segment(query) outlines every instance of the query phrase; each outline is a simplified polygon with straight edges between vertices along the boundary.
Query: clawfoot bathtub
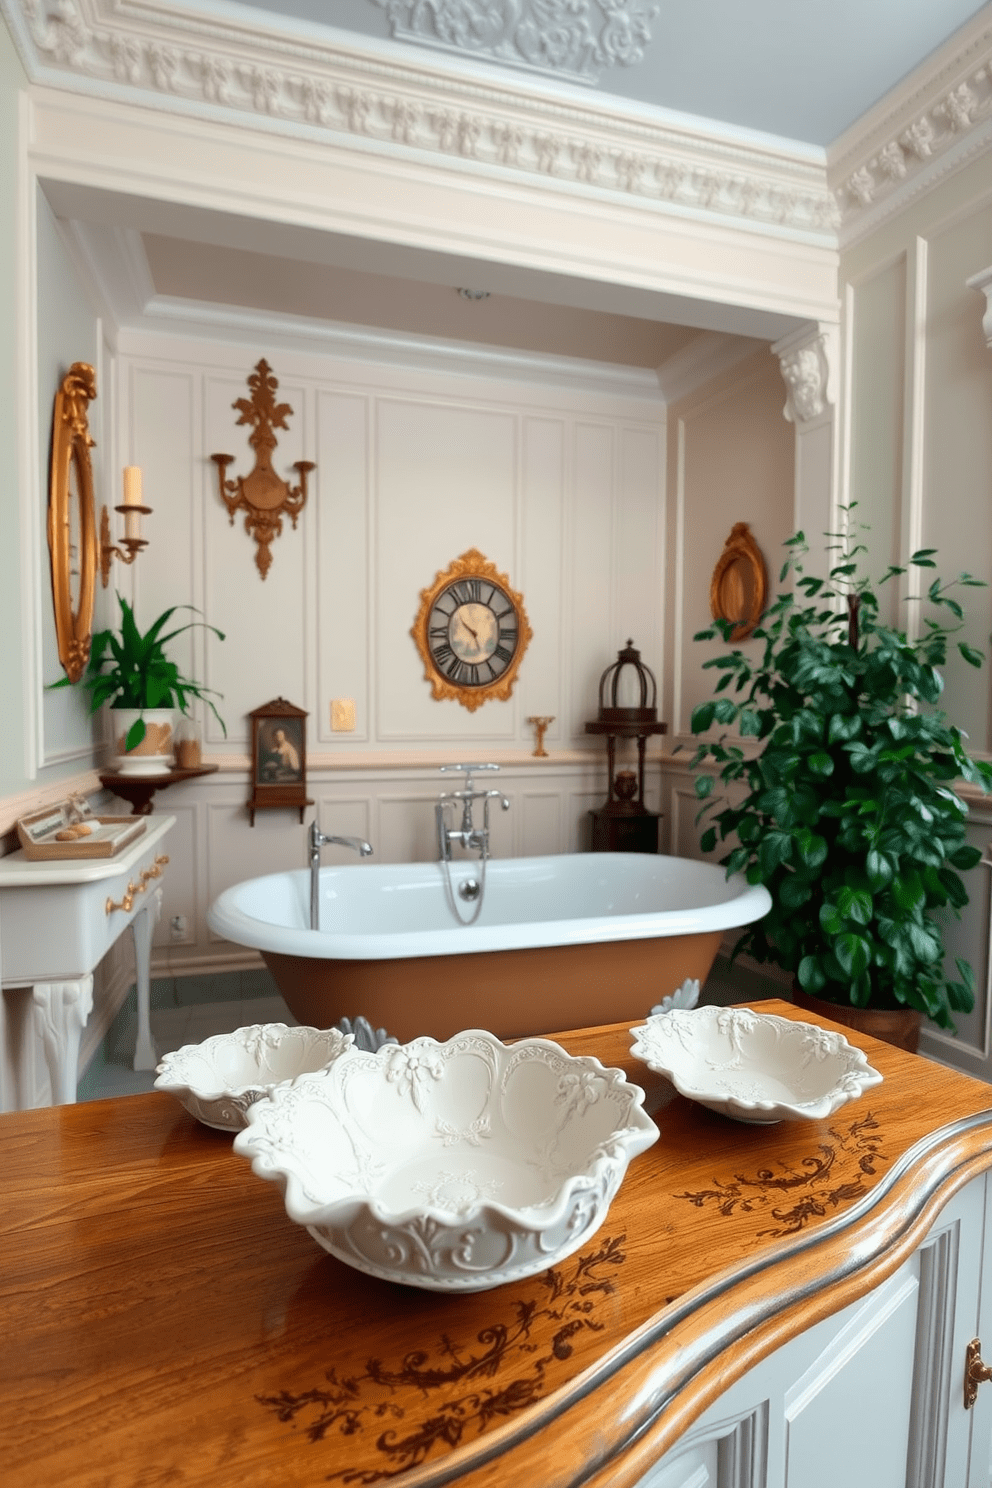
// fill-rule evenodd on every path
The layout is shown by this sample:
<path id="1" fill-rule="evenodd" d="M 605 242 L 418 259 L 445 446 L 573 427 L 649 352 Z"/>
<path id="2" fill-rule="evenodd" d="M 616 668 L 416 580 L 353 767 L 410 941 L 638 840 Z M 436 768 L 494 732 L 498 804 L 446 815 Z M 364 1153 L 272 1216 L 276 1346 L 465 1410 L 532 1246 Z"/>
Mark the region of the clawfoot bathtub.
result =
<path id="1" fill-rule="evenodd" d="M 687 977 L 705 981 L 725 931 L 758 920 L 771 905 L 768 893 L 710 863 L 658 855 L 593 853 L 489 861 L 483 911 L 471 927 L 457 922 L 439 864 L 324 867 L 320 873 L 320 931 L 309 930 L 310 875 L 303 869 L 240 882 L 219 895 L 207 917 L 215 934 L 260 951 L 292 1013 L 303 1023 L 323 1028 L 358 1014 L 403 1040 L 427 1033 L 442 1040 L 468 1027 L 483 1027 L 502 1038 L 639 1018 Z M 452 866 L 455 886 L 472 876 L 472 862 Z"/>

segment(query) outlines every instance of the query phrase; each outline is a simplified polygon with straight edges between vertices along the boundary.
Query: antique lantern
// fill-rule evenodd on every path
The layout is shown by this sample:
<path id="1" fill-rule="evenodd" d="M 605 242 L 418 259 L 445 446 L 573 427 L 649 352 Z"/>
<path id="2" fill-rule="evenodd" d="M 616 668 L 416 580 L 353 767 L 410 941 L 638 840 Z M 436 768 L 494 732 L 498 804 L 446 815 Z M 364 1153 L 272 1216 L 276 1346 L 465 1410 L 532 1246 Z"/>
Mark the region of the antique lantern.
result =
<path id="1" fill-rule="evenodd" d="M 632 640 L 628 639 L 627 645 L 618 652 L 617 660 L 600 678 L 598 718 L 585 724 L 586 733 L 606 735 L 608 757 L 609 793 L 606 804 L 592 812 L 592 851 L 657 852 L 659 813 L 648 810 L 644 803 L 644 775 L 646 742 L 649 736 L 665 734 L 668 725 L 657 720 L 656 683 L 652 672 L 641 660 Z M 636 739 L 638 761 L 636 774 L 632 769 L 616 770 L 616 743 L 618 739 Z M 624 703 L 623 698 L 637 698 L 636 704 Z"/>

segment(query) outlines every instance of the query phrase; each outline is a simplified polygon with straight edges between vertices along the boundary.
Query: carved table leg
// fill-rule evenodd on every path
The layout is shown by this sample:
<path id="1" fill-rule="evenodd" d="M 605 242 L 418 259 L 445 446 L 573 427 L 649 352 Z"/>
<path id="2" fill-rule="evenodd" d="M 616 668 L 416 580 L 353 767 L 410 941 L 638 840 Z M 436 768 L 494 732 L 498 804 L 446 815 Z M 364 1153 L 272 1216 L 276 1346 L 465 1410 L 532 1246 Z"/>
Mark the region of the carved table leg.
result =
<path id="1" fill-rule="evenodd" d="M 135 1070 L 154 1070 L 159 1062 L 150 1027 L 150 960 L 153 931 L 161 913 L 162 891 L 159 887 L 131 923 L 135 952 L 138 1026 L 133 1066 Z"/>
<path id="2" fill-rule="evenodd" d="M 93 978 L 92 974 L 77 979 L 35 984 L 32 989 L 36 1030 L 42 1041 L 52 1089 L 52 1102 L 57 1105 L 75 1103 L 78 1074 L 78 1059 L 81 1034 L 93 1005 Z"/>

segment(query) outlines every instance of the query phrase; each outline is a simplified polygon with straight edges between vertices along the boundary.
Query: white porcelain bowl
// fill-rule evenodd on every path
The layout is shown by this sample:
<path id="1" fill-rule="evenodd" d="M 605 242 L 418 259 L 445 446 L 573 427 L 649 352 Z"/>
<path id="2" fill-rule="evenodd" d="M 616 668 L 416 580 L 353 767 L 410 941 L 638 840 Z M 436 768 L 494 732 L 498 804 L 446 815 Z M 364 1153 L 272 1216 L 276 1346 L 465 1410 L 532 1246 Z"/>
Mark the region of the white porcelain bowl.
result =
<path id="1" fill-rule="evenodd" d="M 770 1123 L 795 1118 L 823 1119 L 882 1080 L 882 1075 L 868 1064 L 866 1056 L 839 1034 L 813 1025 L 747 1009 L 706 1006 L 689 1010 L 676 1009 L 648 1018 L 646 1025 L 630 1030 L 633 1039 L 632 1054 L 669 1079 L 682 1095 L 717 1112 L 747 1123 Z"/>
<path id="2" fill-rule="evenodd" d="M 271 1023 L 242 1027 L 233 1032 L 216 1035 L 199 1044 L 185 1046 L 165 1056 L 158 1065 L 154 1088 L 172 1093 L 191 1114 L 206 1125 L 225 1131 L 240 1131 L 244 1126 L 247 1109 L 283 1081 L 289 1081 L 304 1073 L 318 1071 L 336 1059 L 354 1040 L 335 1028 L 325 1030 Z"/>
<path id="3" fill-rule="evenodd" d="M 658 1139 L 658 1129 L 642 1109 L 643 1091 L 592 1057 L 572 1057 L 552 1041 L 529 1037 L 509 1047 L 488 1032 L 470 1029 L 442 1042 L 427 1037 L 369 1052 L 351 1048 L 327 1069 L 275 1089 L 247 1111 L 247 1126 L 234 1140 L 234 1151 L 250 1159 L 255 1174 L 281 1184 L 288 1214 L 339 1260 L 377 1277 L 431 1290 L 459 1292 L 483 1290 L 539 1272 L 581 1247 L 601 1225 L 631 1159 Z"/>

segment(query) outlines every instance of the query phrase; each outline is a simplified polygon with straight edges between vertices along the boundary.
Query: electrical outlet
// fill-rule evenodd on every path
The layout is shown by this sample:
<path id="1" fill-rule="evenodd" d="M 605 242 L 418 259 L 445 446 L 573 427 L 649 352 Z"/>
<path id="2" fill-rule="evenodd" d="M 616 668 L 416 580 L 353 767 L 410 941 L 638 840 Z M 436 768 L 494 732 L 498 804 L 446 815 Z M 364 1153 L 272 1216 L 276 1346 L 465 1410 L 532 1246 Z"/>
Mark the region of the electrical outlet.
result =
<path id="1" fill-rule="evenodd" d="M 170 920 L 170 936 L 173 941 L 183 941 L 187 939 L 187 918 L 183 915 L 175 915 Z"/>
<path id="2" fill-rule="evenodd" d="M 331 730 L 346 732 L 354 731 L 356 724 L 356 714 L 355 701 L 349 698 L 331 699 Z"/>

